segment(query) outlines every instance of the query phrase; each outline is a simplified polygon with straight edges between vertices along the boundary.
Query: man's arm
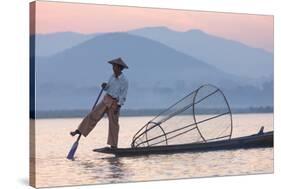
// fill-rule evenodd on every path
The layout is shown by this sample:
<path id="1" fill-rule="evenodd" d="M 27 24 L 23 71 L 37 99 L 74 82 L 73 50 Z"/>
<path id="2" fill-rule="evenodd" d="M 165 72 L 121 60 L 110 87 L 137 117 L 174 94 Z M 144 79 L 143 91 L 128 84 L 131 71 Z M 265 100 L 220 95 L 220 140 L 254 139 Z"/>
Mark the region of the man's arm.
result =
<path id="1" fill-rule="evenodd" d="M 121 93 L 118 100 L 118 105 L 122 106 L 126 100 L 127 93 L 128 89 L 128 81 L 125 81 L 122 88 Z"/>

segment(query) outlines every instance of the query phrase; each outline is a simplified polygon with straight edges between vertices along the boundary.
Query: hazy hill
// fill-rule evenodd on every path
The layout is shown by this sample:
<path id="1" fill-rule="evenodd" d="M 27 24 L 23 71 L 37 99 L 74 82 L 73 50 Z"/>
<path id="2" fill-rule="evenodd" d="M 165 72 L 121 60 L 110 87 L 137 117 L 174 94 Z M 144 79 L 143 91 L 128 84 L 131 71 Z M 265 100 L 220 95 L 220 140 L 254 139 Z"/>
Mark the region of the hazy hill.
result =
<path id="1" fill-rule="evenodd" d="M 166 27 L 153 27 L 149 28 L 142 28 L 130 31 L 129 33 L 157 41 L 195 58 L 203 61 L 214 66 L 227 73 L 248 78 L 246 82 L 249 84 L 262 83 L 265 81 L 269 81 L 272 79 L 273 71 L 273 54 L 264 50 L 251 47 L 236 41 L 225 39 L 218 36 L 211 35 L 199 30 L 191 30 L 184 32 L 179 32 L 171 30 Z M 36 36 L 36 56 L 50 56 L 69 48 L 73 47 L 94 37 L 102 34 L 88 34 L 88 35 L 70 32 L 60 32 L 62 33 L 40 34 Z"/>
<path id="2" fill-rule="evenodd" d="M 100 88 L 100 83 L 107 80 L 112 72 L 111 65 L 106 63 L 109 60 L 121 56 L 129 66 L 129 70 L 124 71 L 129 81 L 130 86 L 126 108 L 160 108 L 165 107 L 192 90 L 202 84 L 211 83 L 223 88 L 231 90 L 238 87 L 241 79 L 225 73 L 210 65 L 160 43 L 149 39 L 124 33 L 111 33 L 98 36 L 55 55 L 47 58 L 37 58 L 36 63 L 37 79 L 36 77 L 37 109 L 73 109 L 90 108 Z"/>
<path id="3" fill-rule="evenodd" d="M 37 33 L 35 42 L 36 52 L 36 56 L 50 56 L 62 51 L 68 48 L 70 48 L 79 44 L 95 36 L 97 34 L 83 34 L 71 32 L 58 32 L 60 33 L 42 34 L 38 34 Z"/>
<path id="4" fill-rule="evenodd" d="M 273 73 L 273 54 L 261 49 L 251 47 L 236 41 L 225 39 L 218 36 L 211 35 L 199 30 L 191 30 L 184 32 L 179 32 L 171 30 L 165 27 L 153 27 L 149 28 L 143 28 L 131 31 L 130 33 L 158 41 L 171 47 L 181 52 L 183 52 L 198 59 L 208 63 L 218 68 L 227 73 L 230 73 L 239 76 L 247 77 L 250 79 L 257 79 L 270 80 Z"/>

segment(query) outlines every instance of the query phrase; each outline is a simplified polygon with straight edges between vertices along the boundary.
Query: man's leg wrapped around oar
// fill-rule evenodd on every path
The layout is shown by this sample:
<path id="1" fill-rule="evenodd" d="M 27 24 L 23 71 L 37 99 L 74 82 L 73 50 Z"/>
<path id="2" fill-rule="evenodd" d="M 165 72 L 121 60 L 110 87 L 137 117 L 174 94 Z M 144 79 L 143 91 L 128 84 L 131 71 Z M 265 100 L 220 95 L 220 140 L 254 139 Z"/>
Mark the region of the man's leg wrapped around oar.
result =
<path id="1" fill-rule="evenodd" d="M 87 137 L 90 132 L 94 129 L 96 125 L 104 115 L 107 109 L 106 105 L 102 102 L 97 105 L 95 109 L 90 112 L 82 121 L 79 126 L 77 130 L 85 137 Z"/>

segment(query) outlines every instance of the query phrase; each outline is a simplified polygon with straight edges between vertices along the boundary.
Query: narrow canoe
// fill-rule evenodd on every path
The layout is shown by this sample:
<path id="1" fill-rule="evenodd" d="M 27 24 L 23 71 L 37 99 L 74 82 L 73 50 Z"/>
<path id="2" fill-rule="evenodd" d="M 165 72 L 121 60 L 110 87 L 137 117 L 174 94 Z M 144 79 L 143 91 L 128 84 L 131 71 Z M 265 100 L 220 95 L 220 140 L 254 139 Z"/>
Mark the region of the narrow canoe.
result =
<path id="1" fill-rule="evenodd" d="M 136 156 L 154 154 L 168 154 L 173 153 L 196 152 L 202 152 L 220 150 L 246 149 L 252 148 L 256 148 L 273 147 L 273 131 L 272 131 L 261 134 L 257 134 L 226 140 L 217 141 L 204 143 L 195 143 L 175 145 L 171 145 L 155 146 L 149 147 L 127 148 L 122 148 L 112 149 L 108 147 L 100 148 L 92 151 L 109 154 L 113 154 L 117 156 Z"/>

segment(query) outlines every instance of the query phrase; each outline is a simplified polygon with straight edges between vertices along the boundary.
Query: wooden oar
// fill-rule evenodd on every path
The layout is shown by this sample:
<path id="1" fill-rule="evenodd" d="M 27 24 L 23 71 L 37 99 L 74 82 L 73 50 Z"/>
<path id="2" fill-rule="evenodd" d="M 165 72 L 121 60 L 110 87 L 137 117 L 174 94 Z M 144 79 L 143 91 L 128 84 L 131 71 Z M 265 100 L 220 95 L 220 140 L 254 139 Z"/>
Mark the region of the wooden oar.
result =
<path id="1" fill-rule="evenodd" d="M 81 135 L 80 133 L 77 139 L 73 145 L 72 146 L 72 147 L 69 152 L 67 156 L 67 159 L 72 160 L 74 160 L 74 156 L 79 144 L 79 141 L 81 137 Z M 98 102 L 101 95 L 103 91 L 103 88 L 102 88 L 94 105 L 92 109 L 93 110 L 94 110 L 97 104 L 97 102 Z"/>
<path id="2" fill-rule="evenodd" d="M 74 156 L 76 151 L 78 147 L 79 141 L 81 137 L 81 135 L 80 133 L 77 139 L 73 145 L 72 146 L 72 147 L 67 156 L 67 159 L 72 160 L 74 160 Z"/>

